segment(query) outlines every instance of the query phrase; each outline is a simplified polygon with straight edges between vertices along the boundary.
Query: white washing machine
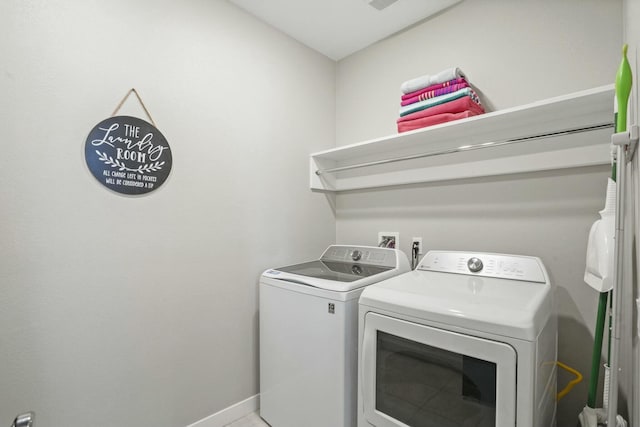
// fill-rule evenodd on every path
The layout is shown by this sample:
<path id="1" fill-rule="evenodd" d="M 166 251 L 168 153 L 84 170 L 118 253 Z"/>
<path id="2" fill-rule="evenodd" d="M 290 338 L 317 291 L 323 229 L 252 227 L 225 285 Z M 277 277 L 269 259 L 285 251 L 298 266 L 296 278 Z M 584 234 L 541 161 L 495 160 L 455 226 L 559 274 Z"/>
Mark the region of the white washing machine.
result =
<path id="1" fill-rule="evenodd" d="M 358 298 L 366 286 L 410 270 L 407 257 L 402 251 L 384 248 L 334 245 L 329 247 L 318 260 L 265 271 L 260 279 L 260 416 L 273 427 L 356 427 Z"/>
<path id="2" fill-rule="evenodd" d="M 358 427 L 555 427 L 556 391 L 557 322 L 553 309 L 552 289 L 544 266 L 538 258 L 500 254 L 430 251 L 423 258 L 417 269 L 366 288 L 359 299 L 359 352 Z"/>

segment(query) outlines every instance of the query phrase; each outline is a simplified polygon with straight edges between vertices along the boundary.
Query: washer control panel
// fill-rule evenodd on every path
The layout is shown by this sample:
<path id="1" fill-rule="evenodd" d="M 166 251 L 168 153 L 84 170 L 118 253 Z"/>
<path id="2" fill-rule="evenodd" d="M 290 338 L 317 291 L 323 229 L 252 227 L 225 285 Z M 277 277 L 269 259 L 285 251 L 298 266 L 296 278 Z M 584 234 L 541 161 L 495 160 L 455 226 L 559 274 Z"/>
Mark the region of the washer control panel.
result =
<path id="1" fill-rule="evenodd" d="M 477 253 L 446 251 L 429 251 L 418 265 L 418 270 L 471 275 L 535 282 L 546 283 L 544 270 L 539 259 L 533 257 L 487 253 Z"/>
<path id="2" fill-rule="evenodd" d="M 332 245 L 328 248 L 321 257 L 321 261 L 331 261 L 366 264 L 384 267 L 396 268 L 398 263 L 395 250 L 386 248 Z"/>

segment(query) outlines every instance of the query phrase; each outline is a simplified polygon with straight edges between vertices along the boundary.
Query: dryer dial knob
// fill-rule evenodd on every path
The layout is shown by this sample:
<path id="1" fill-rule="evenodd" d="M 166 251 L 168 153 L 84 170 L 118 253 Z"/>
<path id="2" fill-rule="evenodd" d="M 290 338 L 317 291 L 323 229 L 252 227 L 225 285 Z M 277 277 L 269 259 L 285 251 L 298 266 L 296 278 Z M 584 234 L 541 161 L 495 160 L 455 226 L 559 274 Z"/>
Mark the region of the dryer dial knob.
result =
<path id="1" fill-rule="evenodd" d="M 475 273 L 480 271 L 483 269 L 483 265 L 482 261 L 478 258 L 476 257 L 471 257 L 467 262 L 467 266 L 470 271 Z"/>
<path id="2" fill-rule="evenodd" d="M 355 261 L 359 261 L 362 257 L 362 252 L 359 250 L 354 250 L 351 255 L 352 260 Z"/>

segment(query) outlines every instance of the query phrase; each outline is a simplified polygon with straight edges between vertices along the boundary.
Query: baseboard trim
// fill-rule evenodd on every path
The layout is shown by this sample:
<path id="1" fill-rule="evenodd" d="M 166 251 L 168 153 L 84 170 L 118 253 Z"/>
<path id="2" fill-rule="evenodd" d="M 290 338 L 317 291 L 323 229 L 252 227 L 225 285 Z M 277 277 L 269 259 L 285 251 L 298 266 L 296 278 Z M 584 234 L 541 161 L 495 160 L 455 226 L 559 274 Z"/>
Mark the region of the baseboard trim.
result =
<path id="1" fill-rule="evenodd" d="M 204 418 L 186 427 L 223 427 L 259 409 L 259 395 L 257 394 L 228 407 L 218 412 Z"/>

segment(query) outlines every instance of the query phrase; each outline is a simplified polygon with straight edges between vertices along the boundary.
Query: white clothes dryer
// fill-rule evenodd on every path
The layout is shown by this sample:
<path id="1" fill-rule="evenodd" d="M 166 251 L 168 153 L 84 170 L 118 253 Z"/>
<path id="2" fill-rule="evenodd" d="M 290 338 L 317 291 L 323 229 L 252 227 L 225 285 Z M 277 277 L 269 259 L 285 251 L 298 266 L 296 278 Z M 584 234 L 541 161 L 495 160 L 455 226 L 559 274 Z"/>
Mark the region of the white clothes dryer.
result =
<path id="1" fill-rule="evenodd" d="M 260 334 L 260 416 L 273 427 L 356 427 L 358 320 L 358 298 L 366 286 L 410 270 L 408 259 L 402 251 L 387 248 L 333 245 L 329 247 L 318 260 L 265 271 L 260 280 L 259 324 Z"/>
<path id="2" fill-rule="evenodd" d="M 417 269 L 368 287 L 362 293 L 359 304 L 359 355 L 358 427 L 555 427 L 556 395 L 557 321 L 553 308 L 552 290 L 547 273 L 540 259 L 533 257 L 484 253 L 430 251 L 423 258 Z"/>

